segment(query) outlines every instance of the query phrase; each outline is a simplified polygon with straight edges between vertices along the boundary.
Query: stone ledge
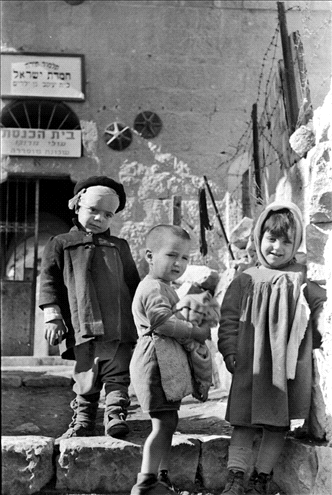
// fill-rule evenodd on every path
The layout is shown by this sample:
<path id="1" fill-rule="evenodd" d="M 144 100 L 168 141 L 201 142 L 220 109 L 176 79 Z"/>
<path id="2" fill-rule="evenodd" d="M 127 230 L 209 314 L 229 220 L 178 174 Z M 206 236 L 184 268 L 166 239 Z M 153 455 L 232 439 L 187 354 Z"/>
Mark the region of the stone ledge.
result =
<path id="1" fill-rule="evenodd" d="M 45 365 L 35 366 L 22 366 L 20 367 L 12 365 L 13 366 L 1 366 L 1 385 L 4 389 L 13 388 L 18 388 L 22 386 L 29 387 L 38 387 L 42 388 L 49 387 L 66 387 L 71 385 L 73 366 L 49 366 Z"/>
<path id="2" fill-rule="evenodd" d="M 28 495 L 32 494 L 57 495 L 80 493 L 109 493 L 118 495 L 130 492 L 141 463 L 142 445 L 108 437 L 77 438 L 60 441 L 60 453 L 52 465 L 52 460 L 57 452 L 53 438 L 36 436 L 13 437 L 5 436 L 2 442 L 2 457 L 3 495 Z M 197 473 L 202 482 L 203 489 L 213 490 L 217 492 L 223 489 L 227 474 L 226 464 L 229 436 L 201 436 L 176 434 L 173 438 L 171 466 L 172 479 L 181 490 L 193 490 Z M 331 478 L 332 450 L 330 446 L 304 442 L 287 437 L 285 449 L 274 471 L 274 480 L 287 495 L 330 495 L 332 488 Z M 49 489 L 51 479 L 54 488 Z"/>
<path id="3" fill-rule="evenodd" d="M 58 356 L 43 356 L 39 357 L 35 356 L 1 356 L 1 367 L 9 367 L 13 366 L 17 368 L 28 367 L 53 366 L 60 366 L 73 367 L 75 361 L 71 360 L 65 360 Z"/>

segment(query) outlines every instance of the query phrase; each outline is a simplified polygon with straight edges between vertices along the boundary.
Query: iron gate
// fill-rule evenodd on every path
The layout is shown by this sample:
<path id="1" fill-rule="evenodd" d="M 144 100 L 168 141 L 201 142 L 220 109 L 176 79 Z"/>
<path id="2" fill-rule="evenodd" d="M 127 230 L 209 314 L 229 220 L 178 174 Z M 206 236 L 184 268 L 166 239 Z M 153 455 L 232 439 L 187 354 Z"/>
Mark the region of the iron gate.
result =
<path id="1" fill-rule="evenodd" d="M 39 178 L 20 177 L 15 175 L 14 179 L 10 177 L 1 186 L 0 252 L 1 252 L 1 328 L 2 355 L 33 355 L 36 300 L 36 284 L 38 268 L 39 199 L 40 183 Z"/>

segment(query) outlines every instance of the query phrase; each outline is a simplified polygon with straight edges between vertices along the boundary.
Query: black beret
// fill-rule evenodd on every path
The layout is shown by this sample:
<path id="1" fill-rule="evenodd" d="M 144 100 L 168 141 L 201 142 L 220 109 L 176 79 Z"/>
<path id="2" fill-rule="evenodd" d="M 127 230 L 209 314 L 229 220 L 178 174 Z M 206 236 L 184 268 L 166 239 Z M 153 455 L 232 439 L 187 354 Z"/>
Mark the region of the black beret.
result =
<path id="1" fill-rule="evenodd" d="M 108 187 L 114 190 L 118 194 L 119 200 L 119 206 L 115 213 L 116 213 L 124 209 L 126 202 L 126 195 L 122 184 L 106 176 L 92 176 L 88 178 L 77 182 L 74 188 L 74 195 L 76 195 L 80 190 L 85 189 L 89 187 L 99 185 Z"/>

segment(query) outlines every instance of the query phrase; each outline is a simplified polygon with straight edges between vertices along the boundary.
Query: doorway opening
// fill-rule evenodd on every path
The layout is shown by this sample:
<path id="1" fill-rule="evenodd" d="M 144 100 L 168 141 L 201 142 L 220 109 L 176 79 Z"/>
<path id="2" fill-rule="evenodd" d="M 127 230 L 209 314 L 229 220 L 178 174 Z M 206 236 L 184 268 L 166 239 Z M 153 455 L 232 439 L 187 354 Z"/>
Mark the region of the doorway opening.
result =
<path id="1" fill-rule="evenodd" d="M 68 207 L 68 201 L 73 195 L 73 189 L 74 185 L 69 176 L 41 177 L 14 174 L 0 185 L 1 208 L 0 217 L 0 255 L 1 303 L 1 354 L 6 356 L 25 355 L 40 355 L 58 354 L 58 349 L 53 347 L 49 349 L 43 335 L 43 325 L 42 312 L 38 307 L 40 266 L 43 250 L 47 241 L 51 236 L 68 231 L 72 224 L 72 214 Z"/>

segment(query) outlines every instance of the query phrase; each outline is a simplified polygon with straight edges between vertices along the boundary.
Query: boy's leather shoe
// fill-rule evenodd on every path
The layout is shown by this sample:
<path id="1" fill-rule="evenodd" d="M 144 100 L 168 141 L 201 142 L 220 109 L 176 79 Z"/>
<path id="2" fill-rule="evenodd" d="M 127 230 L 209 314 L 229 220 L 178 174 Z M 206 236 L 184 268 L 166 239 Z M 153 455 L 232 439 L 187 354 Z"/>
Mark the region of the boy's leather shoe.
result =
<path id="1" fill-rule="evenodd" d="M 254 471 L 250 477 L 248 484 L 248 488 L 246 492 L 246 495 L 268 495 L 269 493 L 269 487 L 271 479 L 271 474 L 259 473 L 259 475 L 255 469 Z"/>
<path id="2" fill-rule="evenodd" d="M 68 439 L 74 437 L 85 437 L 94 436 L 94 425 L 75 424 L 74 426 L 69 427 L 67 431 L 62 435 L 58 438 L 56 439 L 56 443 L 57 443 L 61 440 Z"/>
<path id="3" fill-rule="evenodd" d="M 122 412 L 118 415 L 110 415 L 107 419 L 109 420 L 108 421 L 105 426 L 105 434 L 112 437 L 117 438 L 122 438 L 126 436 L 129 432 L 129 428 L 127 423 L 125 420 L 125 416 Z"/>
<path id="4" fill-rule="evenodd" d="M 244 473 L 241 471 L 236 471 L 230 470 L 228 476 L 227 480 L 226 485 L 222 493 L 222 494 L 233 495 L 244 495 Z"/>

